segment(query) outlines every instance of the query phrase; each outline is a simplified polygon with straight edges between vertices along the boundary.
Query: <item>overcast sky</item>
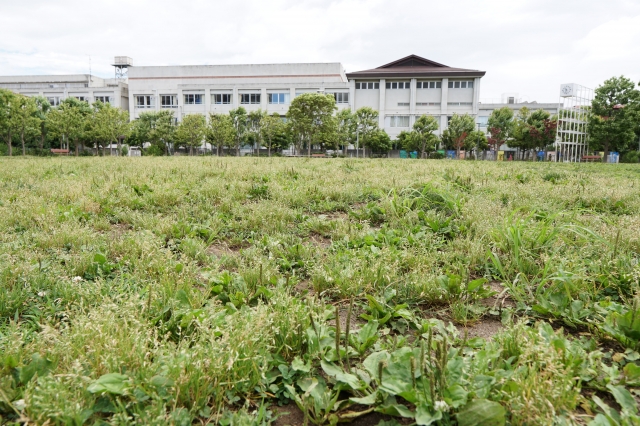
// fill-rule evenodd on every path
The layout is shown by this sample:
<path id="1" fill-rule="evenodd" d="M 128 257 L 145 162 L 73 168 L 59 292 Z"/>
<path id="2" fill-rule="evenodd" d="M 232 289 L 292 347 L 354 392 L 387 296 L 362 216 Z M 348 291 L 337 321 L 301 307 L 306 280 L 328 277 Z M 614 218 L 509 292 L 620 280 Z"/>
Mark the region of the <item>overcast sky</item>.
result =
<path id="1" fill-rule="evenodd" d="M 112 60 L 115 55 L 131 56 L 138 65 L 212 64 L 310 62 L 341 62 L 348 72 L 376 67 L 413 53 L 450 66 L 487 71 L 481 86 L 481 99 L 499 98 L 503 93 L 514 92 L 527 101 L 558 101 L 559 84 L 573 82 L 593 88 L 611 76 L 624 75 L 638 83 L 640 79 L 640 0 L 452 0 L 442 1 L 412 0 L 145 0 L 54 0 L 0 0 L 0 75 L 89 73 L 90 63 L 93 74 L 104 77 L 113 76 Z"/>

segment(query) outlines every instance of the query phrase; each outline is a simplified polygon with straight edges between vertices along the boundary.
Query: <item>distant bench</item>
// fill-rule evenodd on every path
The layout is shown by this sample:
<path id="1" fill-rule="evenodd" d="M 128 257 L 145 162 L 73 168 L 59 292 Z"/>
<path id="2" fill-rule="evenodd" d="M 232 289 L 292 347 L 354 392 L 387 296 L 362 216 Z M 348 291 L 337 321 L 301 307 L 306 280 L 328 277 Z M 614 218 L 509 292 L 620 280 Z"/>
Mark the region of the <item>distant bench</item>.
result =
<path id="1" fill-rule="evenodd" d="M 311 157 L 318 158 L 326 158 L 326 155 L 324 154 L 311 154 Z"/>
<path id="2" fill-rule="evenodd" d="M 598 155 L 585 155 L 587 156 L 582 156 L 582 161 L 587 162 L 601 162 L 603 158 Z"/>
<path id="3" fill-rule="evenodd" d="M 69 150 L 67 149 L 51 149 L 50 152 L 55 155 L 69 155 Z"/>

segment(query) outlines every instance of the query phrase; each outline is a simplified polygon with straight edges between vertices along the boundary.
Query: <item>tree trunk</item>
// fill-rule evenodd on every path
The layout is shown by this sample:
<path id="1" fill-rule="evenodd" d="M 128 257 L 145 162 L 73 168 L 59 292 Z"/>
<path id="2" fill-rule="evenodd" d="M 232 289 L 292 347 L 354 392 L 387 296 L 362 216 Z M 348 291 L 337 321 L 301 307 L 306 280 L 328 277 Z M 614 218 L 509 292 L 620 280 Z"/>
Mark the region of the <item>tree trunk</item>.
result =
<path id="1" fill-rule="evenodd" d="M 75 139 L 74 140 L 75 156 L 78 157 L 79 153 L 79 146 L 78 141 L 79 140 Z"/>
<path id="2" fill-rule="evenodd" d="M 604 146 L 604 154 L 602 162 L 605 163 L 609 162 L 608 161 L 609 149 L 609 142 L 610 141 L 606 140 Z"/>
<path id="3" fill-rule="evenodd" d="M 309 138 L 308 143 L 308 156 L 310 159 L 311 155 L 311 138 Z"/>
<path id="4" fill-rule="evenodd" d="M 220 147 L 218 144 L 216 148 L 216 154 L 218 158 L 220 155 Z"/>
<path id="5" fill-rule="evenodd" d="M 11 156 L 12 156 L 12 134 L 10 130 L 9 129 L 8 136 L 8 143 L 7 141 L 8 149 L 8 155 Z"/>
<path id="6" fill-rule="evenodd" d="M 41 126 L 41 136 L 40 145 L 39 147 L 42 152 L 43 149 L 45 137 L 45 134 L 44 121 Z"/>
<path id="7" fill-rule="evenodd" d="M 117 139 L 117 156 L 120 156 L 121 154 L 121 140 L 119 136 Z"/>
<path id="8" fill-rule="evenodd" d="M 24 129 L 20 132 L 21 137 L 22 155 L 24 156 L 26 155 L 26 151 L 24 141 Z"/>

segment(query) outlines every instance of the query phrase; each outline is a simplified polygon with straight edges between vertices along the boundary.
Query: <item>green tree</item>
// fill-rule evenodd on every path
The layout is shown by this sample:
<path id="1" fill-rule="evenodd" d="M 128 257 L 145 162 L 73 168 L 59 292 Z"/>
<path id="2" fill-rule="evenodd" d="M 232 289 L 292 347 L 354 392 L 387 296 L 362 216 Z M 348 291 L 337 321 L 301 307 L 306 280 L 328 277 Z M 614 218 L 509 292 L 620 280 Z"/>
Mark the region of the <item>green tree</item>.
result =
<path id="1" fill-rule="evenodd" d="M 475 150 L 479 152 L 480 151 L 485 151 L 488 147 L 488 143 L 486 135 L 482 131 L 478 130 L 474 130 L 467 136 L 464 143 L 464 147 L 466 151 L 471 151 Z"/>
<path id="2" fill-rule="evenodd" d="M 449 122 L 447 130 L 448 135 L 451 139 L 453 141 L 456 152 L 456 158 L 459 158 L 460 150 L 464 145 L 466 139 L 470 133 L 474 131 L 476 126 L 474 118 L 467 114 L 462 115 L 454 114 Z"/>
<path id="3" fill-rule="evenodd" d="M 211 113 L 209 117 L 209 121 L 206 133 L 205 135 L 207 142 L 216 147 L 216 152 L 217 156 L 220 156 L 220 149 L 224 147 L 232 147 L 235 133 L 231 117 L 227 115 Z"/>
<path id="4" fill-rule="evenodd" d="M 17 95 L 10 91 L 2 89 L 0 89 L 0 130 L 6 138 L 8 150 L 8 155 L 12 157 L 12 143 L 14 122 L 13 117 L 18 104 L 17 99 Z"/>
<path id="5" fill-rule="evenodd" d="M 255 142 L 254 150 L 256 155 L 259 155 L 259 151 L 261 147 L 262 143 L 262 130 L 264 123 L 264 121 L 267 116 L 267 112 L 260 109 L 255 111 L 251 111 L 248 115 L 248 131 L 252 136 Z"/>
<path id="6" fill-rule="evenodd" d="M 372 152 L 382 154 L 386 153 L 390 150 L 392 145 L 391 140 L 388 134 L 384 130 L 380 129 L 369 136 L 368 141 L 368 145 Z"/>
<path id="7" fill-rule="evenodd" d="M 438 138 L 434 133 L 438 128 L 438 121 L 435 117 L 427 115 L 423 115 L 417 118 L 410 133 L 402 132 L 400 137 L 398 138 L 403 140 L 403 147 L 408 150 L 417 150 L 420 158 L 425 158 L 431 152 L 435 151 L 436 145 Z"/>
<path id="8" fill-rule="evenodd" d="M 145 143 L 149 143 L 155 147 L 158 152 L 162 152 L 168 155 L 170 154 L 170 149 L 176 129 L 174 114 L 172 110 L 162 110 L 158 111 L 146 112 L 140 114 L 139 118 L 132 123 L 132 129 L 131 133 L 133 141 L 143 148 Z"/>
<path id="9" fill-rule="evenodd" d="M 302 147 L 306 143 L 308 150 L 308 155 L 311 156 L 311 146 L 317 141 L 326 141 L 329 135 L 336 134 L 337 123 L 333 116 L 334 111 L 336 110 L 335 99 L 333 95 L 328 95 L 313 93 L 306 93 L 296 97 L 292 102 L 289 109 L 287 115 L 291 132 L 295 139 L 298 152 L 300 152 Z"/>
<path id="10" fill-rule="evenodd" d="M 487 125 L 490 136 L 488 139 L 489 145 L 493 146 L 495 151 L 494 160 L 497 160 L 497 153 L 501 145 L 507 142 L 511 135 L 513 128 L 513 119 L 514 115 L 512 110 L 507 107 L 503 107 L 492 112 L 488 120 L 488 124 Z"/>
<path id="11" fill-rule="evenodd" d="M 592 105 L 588 129 L 592 146 L 604 150 L 603 162 L 607 161 L 610 150 L 621 151 L 627 149 L 631 143 L 635 141 L 635 130 L 640 117 L 640 91 L 635 87 L 635 83 L 629 79 L 622 76 L 608 79 L 595 90 L 595 95 Z"/>
<path id="12" fill-rule="evenodd" d="M 51 111 L 52 107 L 47 98 L 40 96 L 34 97 L 36 104 L 37 110 L 35 115 L 39 121 L 40 132 L 39 133 L 40 138 L 39 149 L 42 151 L 44 148 L 44 143 L 46 138 L 47 132 L 47 128 L 46 126 L 48 113 Z"/>
<path id="13" fill-rule="evenodd" d="M 235 108 L 237 109 L 232 109 L 229 113 L 234 131 L 234 137 L 236 153 L 237 156 L 240 156 L 240 148 L 242 144 L 245 140 L 248 127 L 248 118 L 246 110 L 242 107 Z"/>
<path id="14" fill-rule="evenodd" d="M 356 133 L 356 128 L 357 124 L 355 115 L 347 108 L 346 108 L 339 111 L 336 115 L 336 120 L 338 144 L 342 146 L 344 155 L 346 156 L 348 146 L 351 144 L 355 145 Z"/>
<path id="15" fill-rule="evenodd" d="M 22 156 L 26 155 L 25 138 L 25 134 L 29 134 L 36 135 L 39 131 L 39 121 L 36 115 L 37 113 L 37 105 L 34 99 L 26 96 L 18 96 L 18 103 L 15 116 L 11 118 L 15 119 L 15 128 L 20 135 L 20 139 L 22 151 Z"/>
<path id="16" fill-rule="evenodd" d="M 109 104 L 100 104 L 95 107 L 90 128 L 90 132 L 93 138 L 103 142 L 103 154 L 105 144 L 117 143 L 117 155 L 121 155 L 121 141 L 131 133 L 131 125 L 129 122 L 129 113 L 119 108 L 114 107 Z"/>
<path id="17" fill-rule="evenodd" d="M 357 148 L 362 147 L 363 149 L 363 157 L 366 156 L 366 146 L 368 146 L 370 137 L 378 132 L 379 130 L 378 118 L 379 116 L 378 112 L 369 107 L 363 107 L 358 109 L 355 113 Z M 356 151 L 356 158 L 358 155 Z"/>
<path id="18" fill-rule="evenodd" d="M 272 115 L 264 117 L 262 121 L 261 133 L 264 141 L 266 141 L 269 158 L 271 155 L 272 148 L 276 146 L 279 147 L 278 143 L 282 141 L 281 135 L 287 133 L 287 128 L 279 114 L 274 112 Z"/>
<path id="19" fill-rule="evenodd" d="M 193 155 L 193 149 L 201 146 L 207 129 L 206 118 L 200 114 L 191 114 L 184 116 L 184 117 L 177 127 L 175 134 L 175 138 L 177 143 L 188 148 L 189 150 L 189 155 Z"/>
<path id="20" fill-rule="evenodd" d="M 62 146 L 70 147 L 70 142 L 74 143 L 76 157 L 79 153 L 80 142 L 82 144 L 86 135 L 87 125 L 86 121 L 87 117 L 91 115 L 92 111 L 88 104 L 75 98 L 71 97 L 64 100 L 58 107 L 53 109 L 47 116 L 47 125 L 53 136 L 60 139 Z"/>

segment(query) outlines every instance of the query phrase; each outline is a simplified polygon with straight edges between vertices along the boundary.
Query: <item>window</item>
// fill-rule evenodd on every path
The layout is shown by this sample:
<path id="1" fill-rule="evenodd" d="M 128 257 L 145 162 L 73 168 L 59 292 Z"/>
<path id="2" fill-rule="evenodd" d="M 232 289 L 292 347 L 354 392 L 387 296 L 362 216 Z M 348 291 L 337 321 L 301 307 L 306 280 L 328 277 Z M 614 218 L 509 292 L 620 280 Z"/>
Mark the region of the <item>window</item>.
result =
<path id="1" fill-rule="evenodd" d="M 441 81 L 425 81 L 423 82 L 417 82 L 417 88 L 420 89 L 428 89 L 441 88 Z"/>
<path id="2" fill-rule="evenodd" d="M 480 127 L 487 127 L 489 117 L 487 116 L 478 116 L 476 120 L 477 125 Z"/>
<path id="3" fill-rule="evenodd" d="M 401 106 L 408 106 L 411 105 L 407 102 L 400 102 L 396 105 Z"/>
<path id="4" fill-rule="evenodd" d="M 154 97 L 149 95 L 137 95 L 136 98 L 136 107 L 139 108 L 150 108 L 154 107 L 155 103 L 154 101 Z"/>
<path id="5" fill-rule="evenodd" d="M 60 105 L 60 97 L 47 97 L 47 99 L 51 106 L 55 107 Z"/>
<path id="6" fill-rule="evenodd" d="M 345 93 L 333 93 L 334 96 L 337 104 L 348 104 L 349 102 L 349 93 L 347 92 L 343 92 Z"/>
<path id="7" fill-rule="evenodd" d="M 470 106 L 473 104 L 470 102 L 448 102 L 448 105 L 451 106 Z"/>
<path id="8" fill-rule="evenodd" d="M 356 83 L 356 89 L 379 89 L 379 82 L 362 82 L 360 83 Z"/>
<path id="9" fill-rule="evenodd" d="M 473 81 L 449 81 L 448 86 L 448 88 L 473 88 Z"/>
<path id="10" fill-rule="evenodd" d="M 232 94 L 215 94 L 211 97 L 213 98 L 213 103 L 216 104 L 231 104 Z"/>
<path id="11" fill-rule="evenodd" d="M 269 93 L 268 96 L 268 103 L 271 104 L 288 104 L 290 100 L 290 94 L 288 93 Z"/>
<path id="12" fill-rule="evenodd" d="M 99 101 L 105 104 L 107 103 L 111 103 L 112 101 L 112 97 L 108 96 L 95 96 L 95 100 L 98 101 Z"/>
<path id="13" fill-rule="evenodd" d="M 514 104 L 515 102 L 515 98 L 513 97 L 508 97 L 508 104 Z"/>
<path id="14" fill-rule="evenodd" d="M 442 103 L 436 102 L 416 102 L 416 106 L 440 106 L 441 104 Z"/>
<path id="15" fill-rule="evenodd" d="M 391 116 L 390 119 L 390 127 L 409 127 L 409 116 Z"/>
<path id="16" fill-rule="evenodd" d="M 161 95 L 161 107 L 164 108 L 177 108 L 178 106 L 177 96 L 173 95 Z"/>
<path id="17" fill-rule="evenodd" d="M 386 89 L 410 89 L 410 82 L 386 82 Z"/>
<path id="18" fill-rule="evenodd" d="M 184 101 L 185 105 L 199 105 L 203 104 L 203 99 L 204 95 L 202 94 L 185 94 L 184 97 Z"/>
<path id="19" fill-rule="evenodd" d="M 259 94 L 241 94 L 241 104 L 260 104 L 261 102 L 261 95 Z"/>

